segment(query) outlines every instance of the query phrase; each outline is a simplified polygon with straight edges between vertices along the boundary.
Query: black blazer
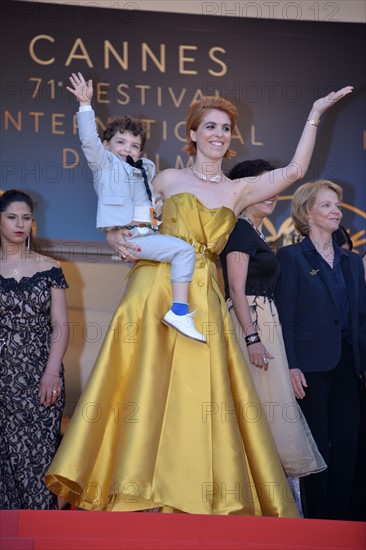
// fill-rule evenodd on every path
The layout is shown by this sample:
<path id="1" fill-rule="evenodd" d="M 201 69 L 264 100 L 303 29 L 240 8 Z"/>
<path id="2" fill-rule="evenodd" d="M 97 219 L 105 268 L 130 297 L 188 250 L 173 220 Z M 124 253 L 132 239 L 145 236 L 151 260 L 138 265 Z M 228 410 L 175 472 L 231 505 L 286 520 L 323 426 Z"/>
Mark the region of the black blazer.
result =
<path id="1" fill-rule="evenodd" d="M 332 289 L 328 283 L 326 267 L 320 255 L 316 250 L 310 239 L 306 237 L 301 243 L 283 247 L 276 255 L 281 265 L 281 274 L 276 287 L 276 302 L 282 327 L 289 367 L 298 368 L 305 372 L 328 371 L 336 367 L 340 359 L 341 349 L 341 332 L 340 313 Z M 334 247 L 341 256 L 341 267 L 346 283 L 349 303 L 351 340 L 357 372 L 362 373 L 366 372 L 366 287 L 363 265 L 360 256 L 353 252 L 342 249 L 334 241 Z"/>

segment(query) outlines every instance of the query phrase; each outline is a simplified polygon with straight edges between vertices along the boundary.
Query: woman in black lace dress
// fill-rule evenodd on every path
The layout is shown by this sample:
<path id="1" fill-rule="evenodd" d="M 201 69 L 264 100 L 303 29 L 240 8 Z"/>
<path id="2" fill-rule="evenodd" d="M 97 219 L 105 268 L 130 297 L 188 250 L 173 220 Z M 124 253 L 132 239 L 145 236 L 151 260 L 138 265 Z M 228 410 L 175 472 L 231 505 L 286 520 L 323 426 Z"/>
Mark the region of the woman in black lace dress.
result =
<path id="1" fill-rule="evenodd" d="M 65 290 L 67 286 L 62 270 L 56 262 L 31 250 L 29 246 L 33 221 L 33 202 L 29 194 L 16 190 L 9 190 L 0 195 L 0 487 L 0 509 L 57 509 L 57 497 L 47 490 L 44 481 L 44 475 L 57 449 L 64 402 L 64 385 L 62 361 L 68 342 L 68 323 Z"/>

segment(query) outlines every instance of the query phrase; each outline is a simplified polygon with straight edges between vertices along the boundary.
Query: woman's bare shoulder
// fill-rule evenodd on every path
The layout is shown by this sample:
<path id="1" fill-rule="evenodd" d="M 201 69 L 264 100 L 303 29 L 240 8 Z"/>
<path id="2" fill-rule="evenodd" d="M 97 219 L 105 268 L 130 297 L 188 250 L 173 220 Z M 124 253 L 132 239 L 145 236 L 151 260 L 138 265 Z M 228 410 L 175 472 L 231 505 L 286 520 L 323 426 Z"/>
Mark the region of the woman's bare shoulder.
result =
<path id="1" fill-rule="evenodd" d="M 156 192 L 160 193 L 164 193 L 170 187 L 185 177 L 186 177 L 187 171 L 186 169 L 181 169 L 169 168 L 158 173 L 155 177 L 153 181 L 153 185 Z"/>
<path id="2" fill-rule="evenodd" d="M 43 255 L 38 253 L 33 253 L 32 256 L 32 261 L 37 265 L 38 269 L 38 271 L 43 271 L 54 268 L 55 267 L 60 269 L 60 265 L 58 261 L 48 256 Z"/>
<path id="3" fill-rule="evenodd" d="M 186 172 L 186 170 L 184 169 L 168 168 L 163 170 L 155 177 L 163 180 L 166 179 L 170 179 L 171 177 L 175 177 L 180 176 Z"/>

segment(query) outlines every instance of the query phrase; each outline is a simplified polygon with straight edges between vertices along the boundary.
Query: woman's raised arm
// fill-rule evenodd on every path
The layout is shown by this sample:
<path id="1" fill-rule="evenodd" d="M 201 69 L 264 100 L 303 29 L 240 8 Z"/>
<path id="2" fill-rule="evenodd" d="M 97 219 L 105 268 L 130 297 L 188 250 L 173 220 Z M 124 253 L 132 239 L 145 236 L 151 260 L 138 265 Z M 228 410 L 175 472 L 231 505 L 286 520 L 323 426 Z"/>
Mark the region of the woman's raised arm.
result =
<path id="1" fill-rule="evenodd" d="M 347 86 L 336 92 L 331 92 L 326 96 L 315 101 L 308 116 L 294 155 L 292 159 L 288 165 L 282 168 L 262 174 L 259 178 L 255 178 L 255 183 L 252 178 L 240 180 L 244 182 L 244 189 L 240 197 L 237 212 L 241 212 L 245 207 L 270 198 L 278 194 L 296 181 L 304 177 L 308 169 L 313 152 L 316 140 L 317 129 L 322 115 L 337 102 L 353 91 L 353 86 Z"/>

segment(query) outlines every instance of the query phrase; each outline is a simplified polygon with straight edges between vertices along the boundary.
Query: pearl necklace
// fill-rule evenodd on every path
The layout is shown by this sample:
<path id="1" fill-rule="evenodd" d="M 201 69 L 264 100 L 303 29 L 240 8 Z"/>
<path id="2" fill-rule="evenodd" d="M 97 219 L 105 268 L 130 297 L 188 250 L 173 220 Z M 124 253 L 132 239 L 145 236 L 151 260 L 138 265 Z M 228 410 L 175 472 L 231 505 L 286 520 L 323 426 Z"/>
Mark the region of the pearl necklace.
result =
<path id="1" fill-rule="evenodd" d="M 191 168 L 191 169 L 195 176 L 204 181 L 208 181 L 217 183 L 221 181 L 222 181 L 222 172 L 218 175 L 210 177 L 198 172 L 192 167 Z"/>
<path id="2" fill-rule="evenodd" d="M 249 217 L 248 217 L 244 214 L 240 214 L 238 217 L 245 220 L 246 221 L 252 226 L 261 238 L 265 241 L 266 241 L 266 239 L 264 235 L 255 225 Z"/>

